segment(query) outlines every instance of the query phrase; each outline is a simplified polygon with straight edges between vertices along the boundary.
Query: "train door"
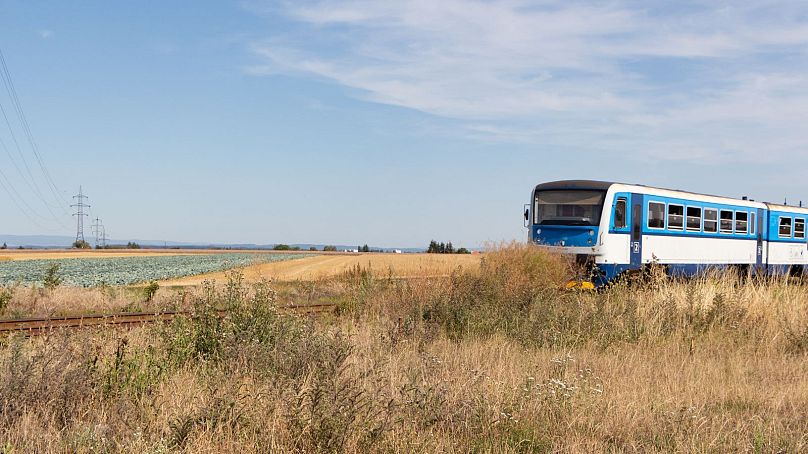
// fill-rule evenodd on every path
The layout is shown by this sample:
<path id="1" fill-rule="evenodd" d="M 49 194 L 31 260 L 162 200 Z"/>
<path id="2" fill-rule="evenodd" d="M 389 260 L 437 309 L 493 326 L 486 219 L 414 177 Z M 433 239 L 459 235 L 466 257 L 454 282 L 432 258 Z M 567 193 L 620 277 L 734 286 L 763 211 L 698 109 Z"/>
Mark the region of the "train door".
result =
<path id="1" fill-rule="evenodd" d="M 764 259 L 763 255 L 764 249 L 763 241 L 764 229 L 764 209 L 758 208 L 756 216 L 756 237 L 757 241 L 756 252 L 756 256 L 755 275 L 763 271 Z"/>
<path id="2" fill-rule="evenodd" d="M 630 250 L 630 262 L 631 268 L 639 268 L 642 264 L 642 234 L 643 212 L 643 194 L 631 193 L 631 235 L 629 244 Z"/>

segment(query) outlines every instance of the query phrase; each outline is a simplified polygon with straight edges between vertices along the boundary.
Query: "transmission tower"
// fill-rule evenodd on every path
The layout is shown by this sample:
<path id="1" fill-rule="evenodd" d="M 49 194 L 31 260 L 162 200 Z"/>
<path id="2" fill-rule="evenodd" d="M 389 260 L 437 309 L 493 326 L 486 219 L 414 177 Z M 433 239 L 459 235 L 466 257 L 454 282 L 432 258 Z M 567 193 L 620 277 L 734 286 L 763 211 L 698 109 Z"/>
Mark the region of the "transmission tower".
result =
<path id="1" fill-rule="evenodd" d="M 101 242 L 101 246 L 102 248 L 106 248 L 108 239 L 105 228 L 102 224 L 101 226 L 101 238 L 100 236 Z"/>
<path id="2" fill-rule="evenodd" d="M 96 217 L 92 226 L 93 232 L 95 236 L 95 244 L 96 248 L 100 248 L 104 246 L 102 243 L 103 237 L 103 230 L 104 228 L 100 218 Z"/>
<path id="3" fill-rule="evenodd" d="M 87 196 L 83 195 L 82 188 L 80 185 L 80 189 L 78 194 L 73 196 L 74 199 L 78 199 L 76 203 L 71 205 L 71 207 L 75 207 L 77 212 L 72 215 L 77 217 L 77 229 L 76 242 L 80 241 L 84 242 L 85 240 L 83 228 L 83 221 L 85 216 L 88 216 L 83 209 L 91 207 L 85 203 L 85 199 L 87 199 Z"/>

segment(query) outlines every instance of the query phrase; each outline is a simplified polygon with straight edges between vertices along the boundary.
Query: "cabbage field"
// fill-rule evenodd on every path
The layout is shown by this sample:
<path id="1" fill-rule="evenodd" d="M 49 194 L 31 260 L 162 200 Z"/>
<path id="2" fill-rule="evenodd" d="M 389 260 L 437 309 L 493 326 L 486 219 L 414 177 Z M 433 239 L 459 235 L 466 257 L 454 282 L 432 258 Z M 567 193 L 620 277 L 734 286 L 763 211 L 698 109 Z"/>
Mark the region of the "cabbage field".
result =
<path id="1" fill-rule="evenodd" d="M 0 285 L 9 285 L 16 284 L 29 286 L 42 283 L 46 270 L 55 263 L 59 264 L 58 274 L 64 285 L 87 287 L 102 285 L 125 285 L 157 280 L 168 279 L 238 268 L 254 264 L 303 258 L 304 254 L 274 254 L 228 253 L 226 254 L 210 254 L 89 258 L 43 259 L 12 261 L 0 261 Z"/>

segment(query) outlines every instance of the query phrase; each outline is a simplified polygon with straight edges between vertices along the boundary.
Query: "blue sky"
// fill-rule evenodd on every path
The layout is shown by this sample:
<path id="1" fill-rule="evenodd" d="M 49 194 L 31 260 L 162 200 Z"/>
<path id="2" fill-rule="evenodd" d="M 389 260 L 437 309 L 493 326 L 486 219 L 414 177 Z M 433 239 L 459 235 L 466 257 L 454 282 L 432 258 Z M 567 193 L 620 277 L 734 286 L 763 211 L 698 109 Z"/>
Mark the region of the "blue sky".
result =
<path id="1" fill-rule="evenodd" d="M 808 145 L 808 7 L 798 2 L 737 2 L 435 1 L 203 2 L 37 2 L 0 0 L 0 44 L 39 152 L 58 191 L 51 191 L 4 88 L 0 85 L 0 103 L 7 112 L 14 136 L 0 117 L 0 168 L 19 199 L 0 191 L 0 233 L 74 234 L 74 222 L 63 205 L 81 184 L 112 237 L 204 242 L 300 242 L 424 246 L 432 238 L 474 248 L 485 242 L 524 238 L 519 214 L 532 186 L 542 181 L 577 178 L 623 181 L 780 202 L 808 199 L 806 152 Z"/>

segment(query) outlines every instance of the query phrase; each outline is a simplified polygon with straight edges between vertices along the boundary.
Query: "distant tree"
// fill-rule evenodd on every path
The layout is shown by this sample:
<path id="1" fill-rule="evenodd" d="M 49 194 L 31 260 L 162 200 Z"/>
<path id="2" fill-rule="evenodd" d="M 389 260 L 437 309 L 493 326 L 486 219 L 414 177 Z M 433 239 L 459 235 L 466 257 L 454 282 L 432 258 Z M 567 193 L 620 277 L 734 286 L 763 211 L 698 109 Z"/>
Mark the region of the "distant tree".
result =
<path id="1" fill-rule="evenodd" d="M 8 249 L 8 247 L 6 243 L 5 242 L 2 244 L 2 248 L 1 246 L 0 249 L 4 249 L 2 250 Z"/>
<path id="2" fill-rule="evenodd" d="M 87 241 L 83 240 L 76 240 L 72 245 L 73 248 L 82 249 L 90 249 L 91 247 L 89 243 Z"/>
<path id="3" fill-rule="evenodd" d="M 362 252 L 370 252 L 370 249 L 368 245 L 366 243 L 365 246 L 364 244 L 360 250 Z"/>
<path id="4" fill-rule="evenodd" d="M 433 253 L 452 254 L 456 253 L 461 254 L 469 254 L 470 252 L 468 249 L 464 248 L 455 249 L 452 242 L 445 243 L 443 242 L 439 243 L 432 239 L 426 251 L 428 253 Z"/>
<path id="5" fill-rule="evenodd" d="M 286 251 L 293 249 L 288 245 L 286 244 L 276 244 L 273 248 L 273 250 Z"/>
<path id="6" fill-rule="evenodd" d="M 289 249 L 291 250 L 296 251 L 298 251 L 302 249 L 298 246 L 293 246 Z"/>
<path id="7" fill-rule="evenodd" d="M 141 247 L 140 245 L 135 242 L 131 242 L 131 241 L 127 243 L 126 248 L 129 249 L 140 249 Z"/>
<path id="8" fill-rule="evenodd" d="M 330 251 L 334 252 L 338 250 L 337 249 L 336 246 L 332 245 L 328 245 L 323 248 L 323 251 Z"/>
<path id="9" fill-rule="evenodd" d="M 25 248 L 22 246 L 18 246 L 19 251 L 20 250 L 22 250 Z"/>
<path id="10" fill-rule="evenodd" d="M 317 247 L 313 246 L 312 245 L 309 249 L 309 251 L 318 251 Z"/>

